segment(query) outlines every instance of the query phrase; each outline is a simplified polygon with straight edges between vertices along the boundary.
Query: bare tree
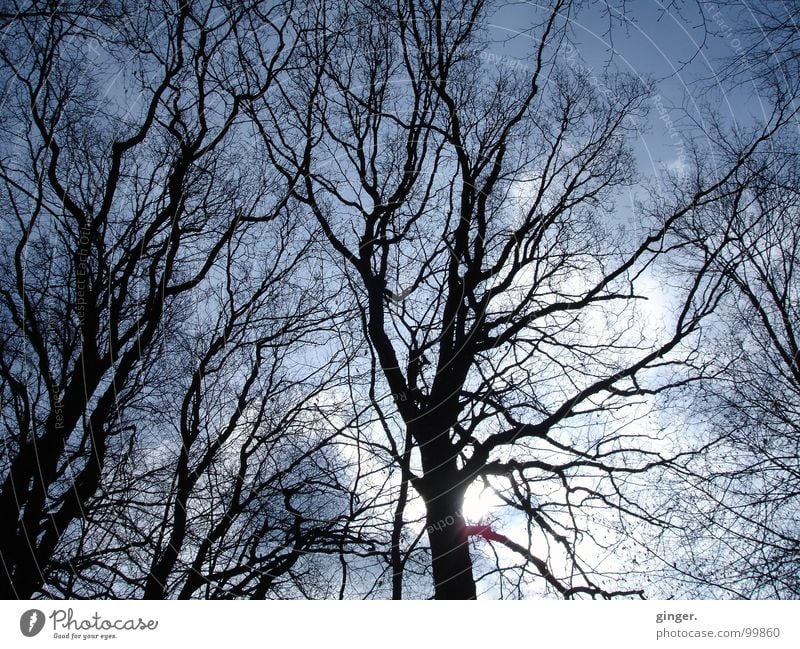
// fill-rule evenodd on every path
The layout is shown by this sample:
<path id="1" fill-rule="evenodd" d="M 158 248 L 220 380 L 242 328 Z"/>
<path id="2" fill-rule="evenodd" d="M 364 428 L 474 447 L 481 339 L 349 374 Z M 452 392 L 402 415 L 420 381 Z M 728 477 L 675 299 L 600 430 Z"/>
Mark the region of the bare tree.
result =
<path id="1" fill-rule="evenodd" d="M 685 518 L 685 534 L 679 543 L 692 550 L 675 563 L 679 570 L 694 577 L 699 586 L 739 597 L 797 597 L 800 587 L 797 568 L 800 557 L 799 479 L 797 414 L 800 407 L 800 354 L 798 346 L 798 218 L 800 203 L 796 136 L 788 128 L 769 150 L 752 159 L 740 175 L 738 192 L 696 215 L 689 232 L 697 255 L 708 257 L 710 246 L 720 246 L 711 270 L 722 279 L 723 305 L 714 321 L 707 324 L 705 352 L 713 361 L 690 406 L 696 414 L 695 421 L 711 443 L 706 454 L 696 457 L 690 479 L 695 495 L 682 498 L 679 508 Z"/>
<path id="2" fill-rule="evenodd" d="M 4 16 L 3 201 L 2 355 L 3 483 L 0 491 L 2 596 L 29 597 L 39 592 L 63 596 L 193 596 L 203 587 L 207 596 L 264 596 L 324 534 L 328 551 L 340 549 L 345 537 L 337 521 L 358 515 L 335 499 L 350 499 L 339 457 L 326 443 L 333 433 L 311 418 L 306 400 L 321 392 L 335 373 L 312 365 L 305 371 L 290 369 L 332 320 L 321 293 L 310 299 L 307 251 L 313 236 L 286 204 L 279 176 L 249 161 L 242 107 L 265 93 L 286 64 L 291 49 L 285 36 L 292 3 L 154 3 L 103 3 L 93 14 L 72 6 L 37 3 Z M 305 272 L 305 290 L 296 277 Z"/>
<path id="3" fill-rule="evenodd" d="M 751 5 L 724 1 L 698 4 L 708 33 L 724 42 L 721 59 L 715 60 L 714 77 L 692 87 L 695 103 L 703 103 L 698 116 L 689 115 L 686 139 L 695 141 L 692 175 L 713 174 L 715 166 L 732 165 L 740 156 L 741 142 L 767 122 L 779 125 L 769 143 L 736 171 L 729 194 L 699 210 L 681 226 L 691 267 L 712 258 L 707 273 L 716 275 L 721 307 L 705 324 L 701 354 L 705 360 L 703 379 L 670 405 L 684 425 L 701 436 L 706 448 L 674 477 L 672 497 L 665 506 L 680 523 L 670 532 L 668 542 L 651 544 L 671 568 L 664 577 L 677 591 L 691 596 L 796 597 L 798 549 L 797 464 L 797 339 L 796 278 L 798 203 L 797 128 L 798 32 L 795 18 L 786 3 L 764 2 Z M 719 96 L 736 90 L 752 100 L 754 118 L 719 114 Z M 681 274 L 685 269 L 675 265 L 669 272 Z M 664 473 L 662 487 L 672 480 Z"/>
<path id="4" fill-rule="evenodd" d="M 657 337 L 636 326 L 639 303 L 647 297 L 642 279 L 655 260 L 685 244 L 674 237 L 676 225 L 699 208 L 729 194 L 736 170 L 775 129 L 773 123 L 740 147 L 740 159 L 680 192 L 675 202 L 653 201 L 648 229 L 620 234 L 614 223 L 613 192 L 635 181 L 628 139 L 645 110 L 649 89 L 634 79 L 560 68 L 554 61 L 572 8 L 569 2 L 553 2 L 527 42 L 533 54 L 517 65 L 489 65 L 483 53 L 492 45 L 481 25 L 490 7 L 480 0 L 468 3 L 432 2 L 318 5 L 299 55 L 306 67 L 282 88 L 284 105 L 264 104 L 255 116 L 265 133 L 282 123 L 280 142 L 264 138 L 272 162 L 293 185 L 294 199 L 312 208 L 361 311 L 362 326 L 385 385 L 382 397 L 395 405 L 397 447 L 414 455 L 404 474 L 424 501 L 436 598 L 472 598 L 477 596 L 468 536 L 503 544 L 524 557 L 523 572 L 531 568 L 551 590 L 565 597 L 627 594 L 604 585 L 580 550 L 587 544 L 601 545 L 587 519 L 596 506 L 657 524 L 664 523 L 635 502 L 632 476 L 676 460 L 648 433 L 624 427 L 625 404 L 670 387 L 669 367 L 684 365 L 702 320 L 717 306 L 706 260 L 680 290 L 680 302 Z M 466 489 L 475 481 L 486 481 L 528 521 L 528 544 L 516 542 L 483 525 L 467 525 L 461 512 Z M 546 557 L 533 552 L 533 547 L 550 548 Z"/>
<path id="5" fill-rule="evenodd" d="M 706 134 L 712 155 L 696 148 L 690 173 L 652 191 L 631 224 L 616 201 L 639 181 L 631 142 L 645 121 L 652 88 L 638 78 L 571 65 L 560 56 L 581 2 L 553 0 L 516 37 L 497 36 L 489 25 L 495 5 L 485 0 L 252 2 L 143 0 L 140 4 L 29 3 L 2 10 L 2 245 L 0 288 L 0 411 L 2 423 L 0 554 L 5 597 L 425 597 L 474 598 L 484 589 L 500 597 L 550 593 L 562 597 L 644 596 L 643 583 L 621 576 L 610 554 L 636 561 L 636 544 L 651 536 L 664 545 L 648 549 L 695 581 L 718 586 L 746 573 L 749 588 L 736 594 L 796 593 L 796 380 L 795 283 L 796 166 L 777 136 L 794 117 L 791 91 L 783 89 L 763 124 L 731 138 L 721 129 Z M 677 437 L 648 418 L 659 398 L 699 386 L 719 416 L 717 427 Z M 713 583 L 705 568 L 676 558 L 694 543 L 675 532 L 692 516 L 724 546 L 748 555 L 747 567 Z M 479 488 L 492 495 L 503 514 L 475 521 L 464 516 L 465 499 Z M 652 489 L 655 478 L 695 486 L 685 504 Z M 721 326 L 733 323 L 742 344 L 706 346 Z M 730 451 L 758 461 L 770 476 L 726 460 Z"/>

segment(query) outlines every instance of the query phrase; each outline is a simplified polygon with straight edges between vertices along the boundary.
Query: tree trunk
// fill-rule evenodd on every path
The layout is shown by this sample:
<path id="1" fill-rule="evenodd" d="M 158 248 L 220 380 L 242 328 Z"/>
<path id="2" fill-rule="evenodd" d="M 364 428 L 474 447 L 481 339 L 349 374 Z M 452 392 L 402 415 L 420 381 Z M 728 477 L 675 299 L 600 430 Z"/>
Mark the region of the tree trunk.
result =
<path id="1" fill-rule="evenodd" d="M 427 531 L 431 550 L 433 575 L 436 599 L 477 599 L 465 523 L 462 512 L 465 485 L 457 464 L 457 451 L 449 441 L 448 430 L 440 426 L 436 434 L 428 436 L 420 445 L 423 474 L 418 486 L 426 505 L 426 517 Z"/>
<path id="2" fill-rule="evenodd" d="M 463 499 L 462 489 L 456 488 L 433 497 L 426 502 L 427 514 L 427 531 L 431 548 L 433 575 L 436 599 L 476 599 L 476 591 L 465 523 L 461 510 Z"/>

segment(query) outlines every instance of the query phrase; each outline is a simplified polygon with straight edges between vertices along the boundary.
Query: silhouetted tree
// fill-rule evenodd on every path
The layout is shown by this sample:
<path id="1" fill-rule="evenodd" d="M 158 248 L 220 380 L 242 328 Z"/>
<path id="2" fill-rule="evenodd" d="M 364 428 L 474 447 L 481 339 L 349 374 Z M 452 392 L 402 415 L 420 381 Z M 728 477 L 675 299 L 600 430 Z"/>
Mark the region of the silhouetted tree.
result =
<path id="1" fill-rule="evenodd" d="M 673 569 L 667 576 L 679 592 L 695 596 L 796 597 L 800 589 L 797 576 L 800 523 L 798 516 L 798 441 L 796 415 L 798 406 L 797 287 L 798 162 L 797 158 L 798 34 L 794 16 L 787 4 L 769 1 L 750 5 L 722 0 L 699 5 L 708 33 L 725 41 L 722 57 L 714 62 L 713 77 L 690 89 L 703 115 L 685 135 L 695 143 L 691 177 L 714 173 L 714 166 L 731 165 L 740 158 L 741 141 L 765 122 L 779 125 L 769 143 L 737 170 L 728 195 L 698 211 L 681 226 L 694 264 L 711 258 L 708 274 L 717 276 L 721 307 L 704 328 L 701 356 L 704 360 L 703 380 L 694 383 L 691 391 L 673 405 L 673 412 L 701 437 L 705 447 L 675 479 L 672 499 L 666 506 L 680 523 L 672 531 L 676 535 L 663 545 L 652 544 Z M 759 110 L 753 116 L 719 114 L 719 97 L 734 90 L 750 97 Z"/>
<path id="2" fill-rule="evenodd" d="M 644 111 L 649 89 L 624 75 L 595 77 L 587 71 L 560 68 L 554 61 L 572 8 L 570 2 L 553 2 L 526 43 L 532 55 L 507 66 L 483 56 L 491 45 L 483 25 L 490 7 L 486 2 L 424 1 L 313 5 L 298 53 L 303 66 L 282 89 L 283 104 L 265 102 L 255 114 L 273 163 L 293 185 L 293 198 L 314 211 L 362 314 L 363 329 L 399 419 L 395 435 L 414 451 L 407 479 L 424 500 L 436 598 L 472 598 L 477 596 L 468 536 L 502 543 L 498 531 L 466 523 L 461 512 L 465 491 L 475 480 L 493 481 L 495 490 L 529 521 L 528 545 L 507 540 L 553 591 L 565 597 L 625 595 L 601 584 L 580 548 L 592 542 L 591 512 L 598 506 L 658 524 L 664 521 L 635 503 L 626 483 L 634 476 L 676 460 L 656 438 L 624 425 L 626 404 L 688 380 L 684 374 L 672 381 L 668 369 L 682 366 L 695 347 L 699 324 L 718 304 L 707 259 L 678 290 L 679 301 L 657 336 L 637 324 L 640 302 L 649 295 L 643 278 L 656 260 L 685 246 L 675 227 L 699 209 L 731 193 L 737 169 L 775 129 L 773 123 L 739 147 L 740 159 L 701 178 L 670 200 L 653 200 L 646 229 L 619 233 L 611 196 L 636 179 L 628 141 Z M 281 124 L 281 140 L 268 137 Z M 548 548 L 547 556 L 538 555 L 531 547 Z"/>
<path id="3" fill-rule="evenodd" d="M 798 290 L 800 200 L 796 136 L 787 129 L 764 154 L 755 157 L 741 170 L 737 192 L 697 214 L 688 233 L 697 256 L 708 259 L 712 247 L 718 250 L 710 270 L 719 277 L 723 303 L 716 318 L 706 327 L 704 353 L 710 360 L 705 379 L 698 386 L 688 407 L 695 413 L 696 430 L 702 430 L 710 447 L 692 462 L 692 471 L 682 478 L 680 505 L 676 507 L 686 521 L 680 545 L 693 551 L 680 553 L 675 566 L 703 587 L 740 597 L 796 597 L 800 591 L 798 568 L 800 560 L 800 492 L 798 488 L 800 438 L 796 416 L 800 407 L 800 372 Z M 686 490 L 686 479 L 694 491 Z"/>
<path id="4" fill-rule="evenodd" d="M 314 411 L 313 398 L 329 386 L 338 360 L 301 370 L 301 359 L 323 341 L 334 318 L 308 267 L 308 250 L 314 238 L 297 213 L 286 209 L 286 185 L 268 167 L 255 163 L 242 118 L 243 107 L 269 90 L 292 52 L 285 34 L 293 3 L 153 3 L 103 3 L 90 12 L 75 4 L 35 3 L 4 19 L 2 210 L 1 355 L 3 433 L 0 549 L 3 597 L 29 597 L 38 593 L 66 596 L 265 596 L 317 544 L 339 553 L 348 536 L 338 522 L 356 517 L 343 460 L 327 442 L 335 434 Z"/>
<path id="5" fill-rule="evenodd" d="M 2 46 L 0 246 L 1 594 L 6 597 L 425 597 L 470 599 L 485 587 L 500 596 L 643 596 L 642 584 L 614 574 L 642 546 L 694 582 L 723 588 L 745 575 L 742 596 L 796 593 L 796 305 L 796 167 L 783 128 L 794 118 L 793 91 L 773 75 L 755 77 L 775 94 L 763 123 L 746 130 L 706 129 L 685 173 L 653 187 L 631 221 L 616 200 L 640 182 L 631 143 L 646 120 L 653 87 L 631 75 L 595 72 L 564 53 L 581 1 L 555 0 L 525 14 L 532 22 L 515 36 L 494 38 L 490 17 L 502 4 L 484 0 L 183 2 L 144 0 L 134 3 L 31 2 L 1 10 Z M 687 393 L 702 394 L 715 416 L 681 434 L 649 417 L 669 394 L 685 407 Z M 679 538 L 681 525 L 747 557 L 738 567 L 720 560 L 683 561 L 695 540 Z M 491 493 L 503 515 L 476 521 L 464 517 L 464 498 L 479 488 Z M 722 327 L 733 327 L 738 345 L 714 341 Z M 686 491 L 685 503 L 665 488 L 674 480 Z M 792 55 L 777 65 L 791 80 Z"/>

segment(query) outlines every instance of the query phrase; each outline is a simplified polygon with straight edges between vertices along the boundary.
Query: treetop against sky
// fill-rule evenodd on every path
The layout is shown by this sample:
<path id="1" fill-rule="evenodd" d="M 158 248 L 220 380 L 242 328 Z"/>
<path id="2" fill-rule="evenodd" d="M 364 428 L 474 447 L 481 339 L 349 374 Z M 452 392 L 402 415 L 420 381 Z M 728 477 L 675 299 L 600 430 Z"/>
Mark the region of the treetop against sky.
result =
<path id="1" fill-rule="evenodd" d="M 800 406 L 797 260 L 797 27 L 783 2 L 487 2 L 173 1 L 40 3 L 6 4 L 0 12 L 0 227 L 3 232 L 0 280 L 0 592 L 6 598 L 477 598 L 797 597 L 798 590 L 798 410 Z"/>

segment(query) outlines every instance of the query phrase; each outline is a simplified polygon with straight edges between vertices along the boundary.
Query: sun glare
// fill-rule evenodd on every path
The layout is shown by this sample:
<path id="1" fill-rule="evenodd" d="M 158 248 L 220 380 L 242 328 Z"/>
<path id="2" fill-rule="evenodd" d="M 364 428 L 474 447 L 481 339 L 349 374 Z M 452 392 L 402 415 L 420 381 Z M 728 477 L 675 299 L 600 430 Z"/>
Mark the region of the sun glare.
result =
<path id="1" fill-rule="evenodd" d="M 482 521 L 499 507 L 503 503 L 492 490 L 487 488 L 483 484 L 474 483 L 468 488 L 464 498 L 463 509 L 463 514 L 467 524 L 474 524 Z"/>

